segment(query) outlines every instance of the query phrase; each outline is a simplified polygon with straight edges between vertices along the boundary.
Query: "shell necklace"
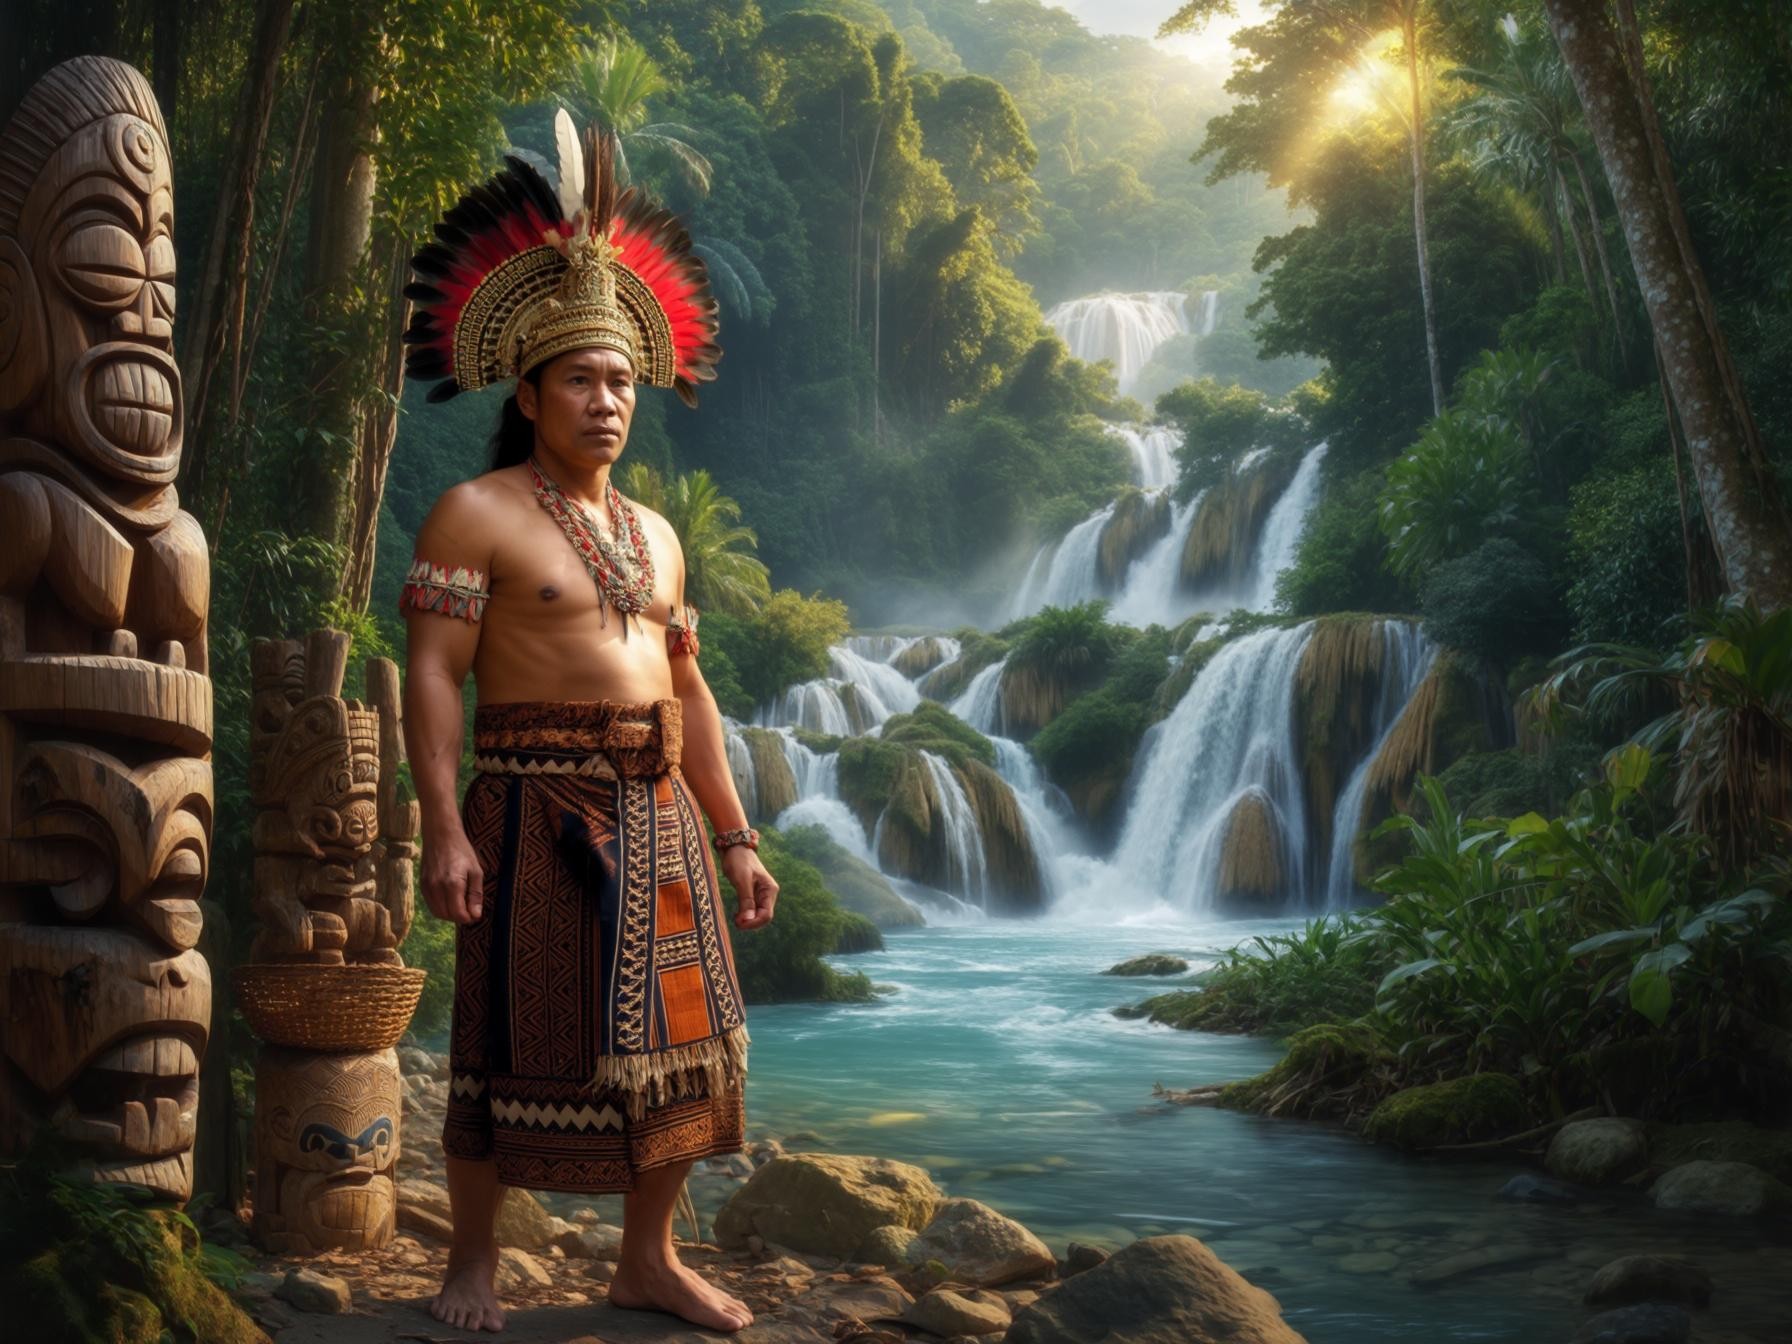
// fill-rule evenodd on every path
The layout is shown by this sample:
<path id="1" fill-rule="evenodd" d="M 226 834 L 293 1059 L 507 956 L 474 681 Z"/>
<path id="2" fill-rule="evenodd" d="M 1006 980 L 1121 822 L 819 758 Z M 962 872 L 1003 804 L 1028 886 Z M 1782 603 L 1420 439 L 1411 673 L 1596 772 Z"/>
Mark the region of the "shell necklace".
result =
<path id="1" fill-rule="evenodd" d="M 636 613 L 636 624 L 639 629 L 639 612 L 645 610 L 652 600 L 654 577 L 652 558 L 635 509 L 607 479 L 606 498 L 613 522 L 614 536 L 605 537 L 583 505 L 571 499 L 542 469 L 533 455 L 529 459 L 535 498 L 562 529 L 596 584 L 600 598 L 600 623 L 608 623 L 603 611 L 605 600 L 624 614 L 623 637 L 628 633 L 627 613 Z"/>

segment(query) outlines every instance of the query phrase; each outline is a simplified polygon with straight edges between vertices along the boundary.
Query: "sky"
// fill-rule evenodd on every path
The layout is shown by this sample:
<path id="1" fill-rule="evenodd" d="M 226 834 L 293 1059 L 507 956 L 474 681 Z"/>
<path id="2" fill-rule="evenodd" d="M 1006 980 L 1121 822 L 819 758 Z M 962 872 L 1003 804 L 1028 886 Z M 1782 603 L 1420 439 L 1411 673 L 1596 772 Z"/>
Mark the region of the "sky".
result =
<path id="1" fill-rule="evenodd" d="M 1152 37 L 1159 25 L 1180 7 L 1180 0 L 1055 0 L 1056 4 L 1074 15 L 1093 32 Z M 1231 58 L 1229 36 L 1236 28 L 1263 20 L 1261 0 L 1237 0 L 1238 19 L 1215 19 L 1197 34 L 1185 34 L 1157 43 L 1163 49 L 1185 55 L 1200 63 L 1229 67 Z"/>

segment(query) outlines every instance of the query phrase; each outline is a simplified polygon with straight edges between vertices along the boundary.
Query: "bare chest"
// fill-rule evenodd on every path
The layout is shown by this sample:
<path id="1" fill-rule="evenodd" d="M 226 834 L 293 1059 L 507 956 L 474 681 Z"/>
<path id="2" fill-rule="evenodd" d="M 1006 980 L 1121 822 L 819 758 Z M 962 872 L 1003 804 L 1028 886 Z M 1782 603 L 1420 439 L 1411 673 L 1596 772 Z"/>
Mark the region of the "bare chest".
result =
<path id="1" fill-rule="evenodd" d="M 537 506 L 533 516 L 519 509 L 509 521 L 507 534 L 494 556 L 487 620 L 560 627 L 616 625 L 616 607 L 606 597 L 600 605 L 600 588 L 584 558 L 558 524 Z M 642 568 L 651 575 L 650 600 L 640 619 L 663 626 L 670 618 L 676 593 L 675 559 L 653 528 L 643 523 L 647 563 Z M 623 545 L 625 553 L 634 554 L 634 547 Z"/>

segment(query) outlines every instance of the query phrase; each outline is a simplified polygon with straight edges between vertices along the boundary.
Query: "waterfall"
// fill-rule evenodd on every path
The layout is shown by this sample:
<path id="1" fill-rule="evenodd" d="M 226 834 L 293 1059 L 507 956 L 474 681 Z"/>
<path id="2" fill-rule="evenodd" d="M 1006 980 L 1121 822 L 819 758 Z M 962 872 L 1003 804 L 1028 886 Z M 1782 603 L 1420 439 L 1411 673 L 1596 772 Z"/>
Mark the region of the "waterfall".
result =
<path id="1" fill-rule="evenodd" d="M 761 706 L 754 722 L 763 727 L 799 726 L 820 733 L 845 736 L 881 723 L 894 714 L 910 711 L 919 703 L 920 694 L 914 683 L 885 662 L 877 661 L 854 649 L 849 644 L 829 646 L 831 676 L 793 685 L 771 706 Z M 910 636 L 896 650 L 914 641 Z"/>
<path id="2" fill-rule="evenodd" d="M 929 775 L 945 828 L 948 886 L 978 904 L 986 907 L 988 890 L 986 860 L 981 829 L 975 812 L 961 784 L 947 761 L 933 752 L 923 750 L 918 753 Z M 878 827 L 881 834 L 882 817 Z"/>
<path id="3" fill-rule="evenodd" d="M 1166 488 L 1174 484 L 1178 474 L 1178 465 L 1173 454 L 1180 441 L 1180 435 L 1175 429 L 1162 426 L 1109 425 L 1108 431 L 1126 443 L 1133 459 L 1135 482 L 1146 490 Z"/>
<path id="4" fill-rule="evenodd" d="M 1371 746 L 1354 768 L 1336 803 L 1332 820 L 1332 842 L 1325 879 L 1325 907 L 1329 912 L 1344 909 L 1353 904 L 1357 889 L 1354 872 L 1354 847 L 1362 816 L 1368 773 L 1407 702 L 1430 670 L 1438 652 L 1414 621 L 1384 620 L 1378 623 L 1383 647 Z"/>
<path id="5" fill-rule="evenodd" d="M 1256 555 L 1244 605 L 1253 612 L 1267 612 L 1274 605 L 1276 577 L 1292 564 L 1309 515 L 1318 495 L 1319 469 L 1328 445 L 1322 441 L 1306 453 L 1289 485 L 1267 515 L 1256 550 Z"/>
<path id="6" fill-rule="evenodd" d="M 1225 828 L 1241 798 L 1254 792 L 1267 804 L 1285 848 L 1284 869 L 1293 883 L 1304 869 L 1304 847 L 1307 830 L 1294 737 L 1294 671 L 1312 627 L 1309 622 L 1291 629 L 1263 629 L 1223 646 L 1203 668 L 1160 729 L 1140 765 L 1113 863 L 1127 882 L 1158 893 L 1173 907 L 1195 913 L 1213 910 Z"/>
<path id="7" fill-rule="evenodd" d="M 1199 297 L 1197 314 L 1191 326 L 1197 336 L 1206 337 L 1212 335 L 1217 325 L 1219 309 L 1219 295 L 1217 290 L 1206 290 Z"/>
<path id="8" fill-rule="evenodd" d="M 947 708 L 954 714 L 985 735 L 993 735 L 1001 725 L 1000 681 L 1006 658 L 982 669 L 975 675 L 962 694 L 948 704 Z"/>
<path id="9" fill-rule="evenodd" d="M 1121 591 L 1109 610 L 1109 619 L 1140 628 L 1156 623 L 1171 626 L 1193 614 L 1197 607 L 1178 591 L 1178 575 L 1188 530 L 1206 492 L 1201 492 L 1185 503 L 1172 505 L 1170 524 L 1164 535 L 1151 545 L 1130 567 L 1124 579 Z"/>
<path id="10" fill-rule="evenodd" d="M 1030 614 L 1045 606 L 1067 606 L 1098 596 L 1101 590 L 1097 560 L 1101 534 L 1116 509 L 1116 502 L 1111 501 L 1070 530 L 1051 552 L 1051 556 L 1040 573 L 1043 549 L 1016 594 L 1006 619 L 1011 620 Z"/>
<path id="11" fill-rule="evenodd" d="M 1188 297 L 1177 290 L 1127 294 L 1108 292 L 1060 303 L 1044 314 L 1046 322 L 1062 337 L 1073 356 L 1089 362 L 1111 360 L 1121 395 L 1130 394 L 1139 374 L 1159 345 L 1173 336 L 1189 330 Z"/>

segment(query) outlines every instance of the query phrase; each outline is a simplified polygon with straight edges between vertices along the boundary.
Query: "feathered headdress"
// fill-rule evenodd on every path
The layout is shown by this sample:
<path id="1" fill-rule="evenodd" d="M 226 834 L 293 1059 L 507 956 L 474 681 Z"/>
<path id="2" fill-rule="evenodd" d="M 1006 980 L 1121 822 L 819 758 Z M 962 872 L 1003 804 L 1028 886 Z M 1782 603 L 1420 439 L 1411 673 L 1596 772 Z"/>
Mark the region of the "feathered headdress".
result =
<path id="1" fill-rule="evenodd" d="M 554 124 L 560 174 L 557 193 L 525 160 L 511 155 L 495 178 L 470 190 L 435 226 L 436 238 L 411 259 L 417 278 L 404 291 L 417 304 L 405 340 L 407 377 L 438 383 L 428 394 L 431 402 L 517 376 L 565 351 L 599 345 L 629 356 L 638 382 L 674 388 L 686 404 L 696 406 L 696 383 L 715 378 L 717 311 L 703 259 L 694 253 L 688 232 L 674 215 L 633 187 L 619 193 L 614 174 L 614 139 L 592 127 L 580 138 L 563 109 Z"/>

